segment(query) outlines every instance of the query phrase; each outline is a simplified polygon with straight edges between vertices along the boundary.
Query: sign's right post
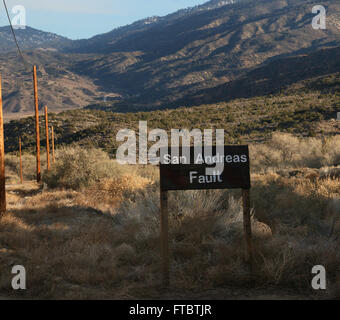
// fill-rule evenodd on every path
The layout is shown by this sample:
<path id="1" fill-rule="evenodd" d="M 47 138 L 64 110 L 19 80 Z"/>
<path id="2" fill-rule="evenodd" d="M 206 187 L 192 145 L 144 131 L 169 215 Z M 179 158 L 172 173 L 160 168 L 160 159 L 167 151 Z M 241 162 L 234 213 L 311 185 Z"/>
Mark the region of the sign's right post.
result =
<path id="1" fill-rule="evenodd" d="M 250 268 L 251 271 L 252 269 L 253 261 L 252 242 L 251 238 L 252 238 L 251 224 L 250 207 L 250 189 L 242 189 L 243 211 L 243 221 L 245 238 L 246 248 L 246 261 L 248 264 Z"/>

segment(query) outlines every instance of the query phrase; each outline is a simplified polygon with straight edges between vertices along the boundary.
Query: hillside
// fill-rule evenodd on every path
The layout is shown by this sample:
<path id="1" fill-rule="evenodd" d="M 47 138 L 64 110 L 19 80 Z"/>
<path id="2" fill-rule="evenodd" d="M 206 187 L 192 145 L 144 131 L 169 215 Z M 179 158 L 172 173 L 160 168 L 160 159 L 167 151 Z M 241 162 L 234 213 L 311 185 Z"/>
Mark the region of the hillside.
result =
<path id="1" fill-rule="evenodd" d="M 204 4 L 180 10 L 163 17 L 157 16 L 148 17 L 148 18 L 140 20 L 128 25 L 117 28 L 109 32 L 95 36 L 89 39 L 76 40 L 65 44 L 60 49 L 65 52 L 86 53 L 109 53 L 117 51 L 116 43 L 122 40 L 126 43 L 133 45 L 130 41 L 136 36 L 140 34 L 143 36 L 148 43 L 152 40 L 147 38 L 146 34 L 153 31 L 156 28 L 163 28 L 174 24 L 183 18 L 187 19 L 188 17 L 195 16 L 200 13 L 210 11 L 219 8 L 232 5 L 241 0 L 210 0 Z"/>
<path id="2" fill-rule="evenodd" d="M 204 89 L 191 94 L 184 91 L 181 98 L 175 95 L 172 97 L 172 101 L 165 102 L 159 109 L 170 108 L 175 108 L 179 106 L 193 106 L 205 103 L 210 104 L 242 98 L 260 97 L 266 95 L 281 93 L 288 88 L 294 87 L 296 92 L 298 87 L 302 90 L 314 89 L 335 92 L 340 91 L 339 73 L 340 75 L 340 47 L 326 49 L 321 49 L 311 53 L 277 59 L 261 66 L 253 69 L 237 79 L 212 88 Z M 100 110 L 124 112 L 126 110 L 136 111 L 141 110 L 149 110 L 150 108 L 147 102 L 148 97 L 143 95 L 137 98 L 103 102 L 88 106 L 87 109 L 100 109 Z M 329 84 L 329 78 L 333 80 Z M 318 86 L 315 82 L 319 82 Z"/>
<path id="3" fill-rule="evenodd" d="M 325 137 L 340 133 L 340 122 L 335 120 L 340 109 L 340 72 L 330 76 L 320 77 L 296 83 L 277 94 L 245 99 L 236 99 L 229 102 L 222 102 L 191 107 L 183 107 L 175 109 L 132 113 L 118 113 L 93 109 L 66 111 L 58 114 L 50 113 L 49 117 L 50 125 L 54 125 L 58 147 L 65 145 L 76 145 L 101 148 L 113 155 L 119 144 L 116 140 L 117 131 L 125 128 L 132 129 L 138 132 L 138 124 L 140 120 L 148 121 L 148 129 L 157 128 L 166 129 L 169 133 L 171 129 L 189 129 L 198 128 L 202 130 L 212 128 L 225 129 L 225 138 L 227 143 L 261 142 L 269 139 L 273 132 L 278 131 L 292 133 L 301 136 L 314 136 Z M 22 137 L 24 151 L 35 152 L 34 117 L 29 117 L 5 123 L 5 146 L 7 152 L 18 152 L 18 136 Z M 44 146 L 44 116 L 41 116 L 42 140 Z"/>
<path id="4" fill-rule="evenodd" d="M 25 50 L 29 49 L 44 48 L 56 49 L 61 47 L 67 45 L 71 40 L 53 33 L 46 32 L 32 28 L 28 26 L 24 29 L 19 29 L 15 30 L 16 35 L 21 48 Z M 1 44 L 0 49 L 0 53 L 5 53 L 16 50 L 16 48 L 11 31 L 10 26 L 0 27 L 0 42 Z"/>
<path id="5" fill-rule="evenodd" d="M 314 53 L 321 49 L 334 48 L 340 45 L 340 4 L 333 1 L 322 1 L 329 13 L 329 22 L 326 30 L 314 30 L 311 26 L 313 15 L 311 10 L 315 3 L 310 0 L 258 0 L 254 7 L 254 1 L 242 0 L 233 3 L 211 2 L 199 7 L 180 11 L 165 17 L 153 17 L 90 39 L 78 41 L 65 41 L 60 39 L 59 45 L 32 51 L 28 50 L 25 54 L 29 62 L 38 64 L 41 71 L 41 105 L 48 104 L 51 110 L 64 110 L 91 105 L 102 105 L 104 101 L 114 100 L 123 112 L 135 110 L 154 109 L 180 105 L 194 97 L 192 104 L 198 104 L 195 98 L 205 92 L 210 95 L 209 89 L 221 86 L 233 88 L 250 75 L 258 82 L 267 80 L 271 83 L 270 74 L 260 72 L 271 71 L 265 67 L 279 59 Z M 4 88 L 5 101 L 4 106 L 7 113 L 17 112 L 18 116 L 32 109 L 31 75 L 23 72 L 18 57 L 11 53 L 9 62 L 8 54 L 0 56 L 0 70 L 8 84 Z M 293 63 L 281 79 L 280 87 L 290 84 L 289 72 L 296 72 Z M 315 72 L 309 75 L 307 70 L 303 69 L 295 78 L 301 80 L 316 76 Z M 248 95 L 249 89 L 242 96 L 253 96 L 266 94 L 255 85 L 255 91 Z M 233 94 L 222 97 L 228 100 L 239 97 L 232 88 Z M 329 69 L 330 60 L 326 59 L 319 63 Z M 250 86 L 255 84 L 248 79 Z"/>
<path id="6" fill-rule="evenodd" d="M 83 107 L 95 102 L 95 97 L 101 95 L 100 88 L 94 84 L 93 80 L 85 76 L 80 76 L 74 73 L 69 70 L 73 63 L 77 63 L 79 57 L 71 55 L 39 49 L 39 50 L 25 52 L 25 58 L 32 64 L 38 64 L 38 78 L 39 108 L 42 109 L 47 103 L 51 110 L 58 111 Z M 0 55 L 0 70 L 3 80 L 3 91 L 4 107 L 5 113 L 10 114 L 15 117 L 19 117 L 25 115 L 31 115 L 34 109 L 33 100 L 33 91 L 32 72 L 26 69 L 14 51 L 5 55 Z"/>
<path id="7" fill-rule="evenodd" d="M 287 58 L 278 59 L 268 64 L 255 69 L 249 72 L 244 76 L 234 81 L 212 88 L 199 91 L 195 95 L 190 95 L 182 99 L 175 101 L 172 105 L 195 105 L 198 103 L 214 103 L 239 98 L 254 97 L 264 95 L 279 93 L 286 88 L 294 87 L 296 92 L 300 89 L 301 91 L 311 89 L 315 89 L 328 92 L 340 92 L 340 86 L 339 76 L 340 72 L 340 47 L 329 49 L 324 49 L 308 54 L 304 54 Z"/>
<path id="8" fill-rule="evenodd" d="M 108 43 L 105 45 L 107 56 L 94 61 L 89 60 L 76 66 L 82 73 L 97 79 L 97 84 L 107 87 L 112 92 L 122 92 L 127 110 L 134 106 L 138 107 L 142 105 L 159 108 L 185 96 L 189 96 L 201 89 L 213 88 L 218 85 L 237 80 L 252 70 L 277 58 L 315 51 L 318 49 L 339 44 L 340 33 L 336 26 L 330 24 L 327 30 L 317 31 L 311 28 L 313 2 L 307 1 L 275 1 L 259 0 L 254 8 L 253 1 L 242 1 L 231 5 L 186 16 L 166 24 L 157 24 L 148 29 Z M 340 6 L 332 2 L 328 2 L 331 15 L 339 18 Z M 126 52 L 133 53 L 134 57 L 126 56 Z M 122 69 L 116 66 L 123 62 Z"/>

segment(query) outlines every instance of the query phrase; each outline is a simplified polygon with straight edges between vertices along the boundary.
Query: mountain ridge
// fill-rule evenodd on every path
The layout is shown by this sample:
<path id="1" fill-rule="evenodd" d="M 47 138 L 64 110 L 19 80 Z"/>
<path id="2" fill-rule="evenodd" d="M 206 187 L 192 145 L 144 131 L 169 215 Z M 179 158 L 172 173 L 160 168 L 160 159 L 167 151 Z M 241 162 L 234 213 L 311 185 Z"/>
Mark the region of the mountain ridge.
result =
<path id="1" fill-rule="evenodd" d="M 130 24 L 121 26 L 104 33 L 99 34 L 89 38 L 74 40 L 68 39 L 67 37 L 59 35 L 53 32 L 45 31 L 28 26 L 14 30 L 19 41 L 23 48 L 24 49 L 32 49 L 36 48 L 37 42 L 45 47 L 49 46 L 57 50 L 58 48 L 62 51 L 74 45 L 71 44 L 81 43 L 116 33 L 129 32 L 130 30 L 139 29 L 144 25 L 149 25 L 156 22 L 165 21 L 168 19 L 179 17 L 186 14 L 191 14 L 203 10 L 210 10 L 226 5 L 235 3 L 237 1 L 243 1 L 241 0 L 211 0 L 204 4 L 182 9 L 164 16 L 151 16 L 134 22 Z M 9 25 L 7 26 L 0 27 L 0 40 L 2 44 L 0 48 L 0 52 L 6 52 L 16 50 L 16 49 L 11 30 Z M 31 37 L 31 41 L 29 41 L 29 37 Z"/>
<path id="2" fill-rule="evenodd" d="M 32 49 L 39 47 L 48 48 L 52 48 L 56 49 L 62 45 L 63 47 L 66 43 L 72 41 L 65 37 L 58 35 L 54 33 L 42 31 L 28 26 L 26 26 L 25 29 L 14 30 L 20 46 L 23 50 Z M 0 53 L 6 53 L 11 52 L 17 50 L 10 27 L 11 26 L 0 27 L 0 40 L 1 44 L 0 49 Z"/>
<path id="3" fill-rule="evenodd" d="M 105 107 L 107 101 L 113 100 L 112 105 L 125 105 L 123 111 L 136 110 L 140 107 L 151 109 L 162 108 L 186 101 L 205 93 L 210 96 L 209 91 L 239 83 L 244 77 L 263 68 L 277 60 L 313 53 L 321 49 L 340 47 L 340 33 L 336 23 L 328 23 L 328 30 L 313 30 L 311 24 L 313 16 L 312 7 L 316 4 L 311 0 L 258 0 L 255 7 L 253 1 L 243 0 L 228 5 L 218 1 L 209 2 L 205 4 L 210 10 L 191 10 L 173 14 L 176 18 L 166 16 L 161 23 L 151 23 L 142 28 L 137 27 L 141 22 L 136 23 L 87 40 L 72 41 L 58 38 L 56 43 L 51 42 L 41 45 L 39 50 L 25 50 L 24 54 L 30 62 L 38 65 L 39 73 L 39 89 L 41 93 L 40 107 L 46 104 L 54 111 L 97 105 Z M 31 76 L 23 71 L 14 52 L 9 55 L 0 54 L 0 72 L 4 74 L 5 112 L 20 112 L 32 110 Z M 327 0 L 322 2 L 327 8 L 333 22 L 340 21 L 340 4 Z M 119 38 L 111 35 L 121 31 Z M 58 46 L 56 50 L 52 50 L 54 45 Z M 302 76 L 308 79 L 308 74 Z"/>

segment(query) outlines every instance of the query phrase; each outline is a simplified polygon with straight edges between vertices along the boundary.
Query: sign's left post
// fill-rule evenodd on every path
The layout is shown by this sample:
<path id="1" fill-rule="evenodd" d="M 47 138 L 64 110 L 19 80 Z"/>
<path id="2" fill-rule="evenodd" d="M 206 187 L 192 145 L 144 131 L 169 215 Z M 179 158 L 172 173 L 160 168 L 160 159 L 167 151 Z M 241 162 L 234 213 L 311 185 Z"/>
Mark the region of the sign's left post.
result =
<path id="1" fill-rule="evenodd" d="M 160 210 L 161 218 L 160 216 L 161 226 L 161 236 L 160 234 L 161 242 L 161 251 L 162 271 L 163 287 L 166 288 L 169 286 L 169 241 L 168 218 L 168 191 L 164 191 L 160 188 Z"/>

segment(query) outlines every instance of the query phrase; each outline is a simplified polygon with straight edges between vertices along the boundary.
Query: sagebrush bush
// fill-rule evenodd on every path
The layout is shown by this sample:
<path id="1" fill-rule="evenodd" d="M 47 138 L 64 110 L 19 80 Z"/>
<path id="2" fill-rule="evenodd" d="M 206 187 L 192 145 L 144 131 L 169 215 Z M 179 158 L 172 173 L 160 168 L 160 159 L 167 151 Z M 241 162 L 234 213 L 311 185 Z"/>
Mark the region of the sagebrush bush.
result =
<path id="1" fill-rule="evenodd" d="M 47 184 L 51 188 L 68 188 L 76 190 L 87 187 L 104 178 L 110 177 L 116 174 L 119 169 L 117 165 L 109 158 L 108 154 L 101 150 L 97 149 L 84 149 L 80 147 L 65 147 L 60 149 L 59 149 L 56 155 L 56 162 L 52 167 L 50 171 L 45 171 L 43 175 L 43 182 Z"/>
<path id="2" fill-rule="evenodd" d="M 299 168 L 303 167 L 316 168 L 320 168 L 324 166 L 336 166 L 340 164 L 340 135 L 322 139 L 320 138 L 299 138 L 290 134 L 277 132 L 272 135 L 272 139 L 263 144 L 254 144 L 250 145 L 250 152 L 252 169 L 258 171 L 264 171 L 271 168 L 278 168 L 282 169 L 287 168 Z"/>

